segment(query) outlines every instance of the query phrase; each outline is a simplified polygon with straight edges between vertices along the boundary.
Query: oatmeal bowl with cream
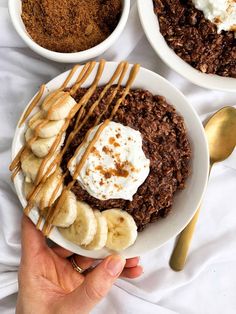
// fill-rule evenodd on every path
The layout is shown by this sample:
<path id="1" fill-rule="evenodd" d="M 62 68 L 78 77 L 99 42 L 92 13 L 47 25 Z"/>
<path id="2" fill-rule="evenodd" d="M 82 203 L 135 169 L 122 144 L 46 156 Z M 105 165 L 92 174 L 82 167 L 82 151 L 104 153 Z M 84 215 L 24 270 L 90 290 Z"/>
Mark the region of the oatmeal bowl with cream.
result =
<path id="1" fill-rule="evenodd" d="M 26 214 L 45 235 L 63 247 L 81 255 L 97 258 L 102 258 L 113 252 L 118 252 L 127 258 L 142 254 L 160 246 L 183 229 L 194 214 L 200 202 L 206 186 L 208 169 L 208 150 L 203 128 L 198 116 L 182 94 L 163 78 L 137 64 L 133 65 L 123 62 L 101 62 L 89 62 L 83 66 L 76 66 L 71 70 L 60 75 L 45 85 L 43 85 L 24 111 L 17 127 L 12 148 L 12 161 L 10 168 L 16 191 Z"/>
<path id="2" fill-rule="evenodd" d="M 138 1 L 140 18 L 145 32 L 148 39 L 154 49 L 163 60 L 168 65 L 177 72 L 194 83 L 203 87 L 207 88 L 231 91 L 236 91 L 236 4 L 234 0 L 219 0 L 215 1 L 211 0 L 149 0 L 144 2 L 142 0 Z"/>

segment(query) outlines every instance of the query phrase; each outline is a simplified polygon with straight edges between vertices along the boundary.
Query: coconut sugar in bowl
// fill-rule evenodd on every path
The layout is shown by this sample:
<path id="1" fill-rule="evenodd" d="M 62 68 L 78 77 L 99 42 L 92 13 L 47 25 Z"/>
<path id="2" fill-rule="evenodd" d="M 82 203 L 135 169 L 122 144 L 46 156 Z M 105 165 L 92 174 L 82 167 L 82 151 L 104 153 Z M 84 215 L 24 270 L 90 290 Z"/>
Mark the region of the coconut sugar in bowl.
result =
<path id="1" fill-rule="evenodd" d="M 40 55 L 54 61 L 66 63 L 77 63 L 97 57 L 114 44 L 124 29 L 128 18 L 130 6 L 130 0 L 92 0 L 90 1 L 82 0 L 9 0 L 8 5 L 11 18 L 13 25 L 20 36 L 31 49 Z"/>

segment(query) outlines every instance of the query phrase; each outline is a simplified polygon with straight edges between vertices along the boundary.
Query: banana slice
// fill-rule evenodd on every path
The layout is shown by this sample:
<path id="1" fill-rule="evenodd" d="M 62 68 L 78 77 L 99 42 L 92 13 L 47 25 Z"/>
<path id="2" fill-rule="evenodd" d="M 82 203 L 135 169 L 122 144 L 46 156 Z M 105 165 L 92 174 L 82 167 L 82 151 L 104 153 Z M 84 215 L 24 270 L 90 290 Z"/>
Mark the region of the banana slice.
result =
<path id="1" fill-rule="evenodd" d="M 41 210 L 49 206 L 49 203 L 52 196 L 56 188 L 60 182 L 62 177 L 62 174 L 60 169 L 59 169 L 49 176 L 43 185 L 43 186 L 37 195 L 35 201 L 35 203 Z M 35 185 L 31 182 L 27 182 L 25 178 L 24 185 L 24 191 L 26 199 L 29 197 Z M 54 197 L 53 202 L 59 197 L 62 191 L 63 187 L 63 183 L 61 182 L 57 192 Z"/>
<path id="2" fill-rule="evenodd" d="M 61 207 L 60 207 L 58 215 L 56 217 L 53 222 L 53 225 L 60 227 L 68 227 L 74 223 L 77 216 L 77 204 L 75 195 L 70 191 L 66 191 L 66 193 L 64 201 Z"/>
<path id="3" fill-rule="evenodd" d="M 31 117 L 28 123 L 29 129 L 30 127 L 32 130 L 32 125 L 35 125 L 36 121 L 37 123 L 37 124 L 45 118 L 45 112 L 42 110 L 40 110 Z"/>
<path id="4" fill-rule="evenodd" d="M 24 192 L 26 200 L 28 200 L 29 197 L 34 187 L 33 183 L 29 182 L 28 183 L 25 179 L 24 184 Z"/>
<path id="5" fill-rule="evenodd" d="M 102 215 L 106 218 L 108 226 L 108 236 L 106 244 L 106 247 L 112 250 L 119 251 L 126 249 L 134 243 L 137 237 L 137 227 L 134 220 L 132 216 L 125 211 L 118 209 L 110 209 L 102 212 Z"/>
<path id="6" fill-rule="evenodd" d="M 67 118 L 72 108 L 75 106 L 76 102 L 70 95 L 68 92 L 61 91 L 57 91 L 52 93 L 47 96 L 42 105 L 42 109 L 47 112 L 47 119 L 52 120 L 59 120 Z"/>
<path id="7" fill-rule="evenodd" d="M 87 204 L 83 202 L 77 201 L 77 217 L 74 223 L 68 228 L 61 228 L 59 229 L 63 236 L 70 241 L 75 243 L 79 245 L 88 245 L 93 239 L 96 233 L 97 225 L 96 219 L 93 212 L 92 208 Z"/>
<path id="8" fill-rule="evenodd" d="M 34 130 L 33 132 L 29 127 L 26 131 L 25 135 L 25 139 L 27 143 L 31 138 L 33 138 L 34 134 Z"/>
<path id="9" fill-rule="evenodd" d="M 57 136 L 54 136 L 50 138 L 39 138 L 34 141 L 30 146 L 31 149 L 34 154 L 38 157 L 42 158 L 48 155 L 49 152 L 56 139 Z M 64 141 L 65 137 L 65 133 L 64 133 L 58 146 L 56 151 L 59 151 Z"/>
<path id="10" fill-rule="evenodd" d="M 21 156 L 21 168 L 23 172 L 25 177 L 25 181 L 29 183 L 30 182 L 34 182 L 37 176 L 40 166 L 42 162 L 42 159 L 37 157 L 29 150 Z M 53 156 L 47 163 L 43 170 L 43 174 L 46 173 L 47 170 L 54 158 Z M 55 168 L 53 168 L 51 173 L 53 172 Z"/>
<path id="11" fill-rule="evenodd" d="M 27 182 L 25 179 L 24 184 L 24 192 L 26 199 L 27 200 L 28 200 L 30 195 L 34 188 L 34 184 L 30 182 Z M 36 206 L 38 203 L 39 205 L 41 195 L 40 194 L 39 192 L 36 196 L 35 201 Z"/>
<path id="12" fill-rule="evenodd" d="M 85 249 L 90 250 L 98 250 L 103 248 L 106 244 L 108 232 L 108 228 L 106 218 L 102 215 L 100 211 L 96 210 L 95 209 L 94 213 L 97 223 L 97 230 L 95 235 L 93 239 L 88 245 L 82 247 Z"/>
<path id="13" fill-rule="evenodd" d="M 37 205 L 41 210 L 45 208 L 49 207 L 49 203 L 51 199 L 52 196 L 54 196 L 52 201 L 54 203 L 57 198 L 61 195 L 63 187 L 62 174 L 60 169 L 59 169 L 49 176 L 43 185 L 37 196 Z M 56 189 L 58 191 L 53 195 Z M 58 190 L 57 188 L 59 186 Z"/>
<path id="14" fill-rule="evenodd" d="M 34 141 L 30 146 L 31 149 L 34 154 L 38 157 L 42 158 L 46 156 L 49 152 L 52 146 L 56 139 L 56 136 L 53 137 L 45 139 L 39 138 Z"/>
<path id="15" fill-rule="evenodd" d="M 28 151 L 28 152 L 22 155 L 21 160 L 21 168 L 25 176 L 25 181 L 29 183 L 30 182 L 34 182 L 36 178 L 38 171 L 42 161 L 42 159 L 36 157 L 32 152 Z"/>
<path id="16" fill-rule="evenodd" d="M 61 120 L 53 121 L 49 121 L 45 124 L 43 124 L 39 127 L 38 136 L 42 138 L 49 138 L 54 136 L 58 134 L 62 128 L 65 122 L 65 120 L 63 119 Z M 34 130 L 37 126 L 45 121 L 45 119 L 39 119 L 41 120 L 37 120 L 31 124 L 31 129 Z"/>
<path id="17" fill-rule="evenodd" d="M 76 199 L 75 195 L 71 192 L 67 190 L 64 201 L 61 207 L 57 216 L 54 220 L 53 225 L 61 227 L 67 227 L 71 225 L 75 221 L 77 214 L 77 206 Z M 41 214 L 46 215 L 47 211 L 51 198 L 58 184 L 62 177 L 61 170 L 58 170 L 53 173 L 46 181 L 42 188 L 36 196 L 35 200 L 35 204 L 40 210 Z M 33 183 L 24 181 L 24 192 L 27 200 L 30 195 L 34 187 Z M 54 197 L 53 202 L 60 196 L 63 188 L 63 183 L 61 183 L 57 192 Z"/>

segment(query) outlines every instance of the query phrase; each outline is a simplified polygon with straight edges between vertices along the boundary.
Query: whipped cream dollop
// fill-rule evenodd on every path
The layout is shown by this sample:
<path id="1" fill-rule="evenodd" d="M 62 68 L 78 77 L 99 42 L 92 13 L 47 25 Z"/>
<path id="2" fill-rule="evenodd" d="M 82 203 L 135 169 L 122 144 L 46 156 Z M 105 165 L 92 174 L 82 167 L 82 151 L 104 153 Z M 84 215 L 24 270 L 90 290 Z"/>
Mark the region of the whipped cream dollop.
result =
<path id="1" fill-rule="evenodd" d="M 221 32 L 222 30 L 229 31 L 235 31 L 236 33 L 236 4 L 235 0 L 192 0 L 196 8 L 202 11 L 203 11 L 205 18 L 209 19 L 212 22 L 217 25 L 218 32 Z"/>
<path id="2" fill-rule="evenodd" d="M 140 132 L 116 122 L 111 121 L 102 131 L 98 139 L 93 147 L 84 164 L 77 179 L 82 188 L 86 190 L 90 195 L 100 200 L 115 199 L 123 199 L 131 201 L 139 186 L 144 182 L 148 175 L 150 170 L 150 161 L 146 157 L 142 149 L 142 137 Z M 90 130 L 89 136 L 84 141 L 78 150 L 76 155 L 70 165 L 69 170 L 72 176 L 86 149 L 93 138 L 100 125 L 98 125 Z"/>

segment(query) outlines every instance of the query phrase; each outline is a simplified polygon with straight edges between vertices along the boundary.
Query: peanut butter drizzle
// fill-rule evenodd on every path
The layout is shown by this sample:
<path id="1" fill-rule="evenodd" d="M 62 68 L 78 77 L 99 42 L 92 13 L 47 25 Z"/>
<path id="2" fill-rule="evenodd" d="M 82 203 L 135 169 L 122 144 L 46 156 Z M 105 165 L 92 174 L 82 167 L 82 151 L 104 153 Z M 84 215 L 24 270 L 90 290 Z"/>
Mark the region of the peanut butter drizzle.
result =
<path id="1" fill-rule="evenodd" d="M 99 104 L 101 100 L 104 96 L 108 90 L 120 74 L 125 64 L 124 62 L 121 62 L 116 69 L 116 70 L 113 75 L 109 81 L 103 89 L 99 97 L 93 104 L 90 108 L 88 113 L 85 117 L 83 121 L 80 124 L 80 119 L 78 119 L 75 128 L 75 133 L 79 132 L 79 131 L 84 125 L 88 120 L 94 111 L 95 109 Z"/>
<path id="2" fill-rule="evenodd" d="M 63 183 L 64 180 L 67 173 L 64 173 L 60 179 L 54 191 L 53 192 L 49 201 L 49 203 L 48 207 L 51 207 L 52 206 L 58 192 L 60 187 Z"/>
<path id="3" fill-rule="evenodd" d="M 12 171 L 17 167 L 21 157 L 22 152 L 25 150 L 25 146 L 23 146 L 19 151 L 12 162 L 9 167 L 9 170 Z"/>
<path id="4" fill-rule="evenodd" d="M 64 89 L 66 87 L 73 76 L 74 74 L 77 70 L 80 65 L 78 65 L 78 64 L 74 66 L 65 80 L 59 89 Z"/>
<path id="5" fill-rule="evenodd" d="M 139 64 L 135 64 L 131 70 L 131 72 L 128 80 L 126 84 L 126 86 L 121 98 L 118 100 L 115 106 L 112 111 L 110 119 L 112 120 L 118 109 L 120 105 L 125 98 L 129 91 L 133 82 L 134 81 L 139 70 L 140 66 Z"/>
<path id="6" fill-rule="evenodd" d="M 43 217 L 44 216 L 40 215 L 37 222 L 36 226 L 36 230 L 37 228 L 39 231 L 40 227 Z"/>
<path id="7" fill-rule="evenodd" d="M 86 112 L 85 108 L 83 107 L 82 107 L 79 112 L 77 119 L 77 121 L 79 121 L 85 116 Z"/>
<path id="8" fill-rule="evenodd" d="M 27 200 L 27 205 L 24 209 L 24 212 L 27 216 L 32 208 L 33 208 L 34 204 L 35 197 L 36 197 L 42 187 L 43 186 L 37 186 L 35 187 L 34 187 L 32 191 L 28 197 Z"/>
<path id="9" fill-rule="evenodd" d="M 57 135 L 55 140 L 49 151 L 49 153 L 44 158 L 39 168 L 35 183 L 35 185 L 38 185 L 43 177 L 43 174 L 46 166 L 49 161 L 53 156 L 53 155 L 58 147 L 61 141 L 63 134 L 68 126 L 69 125 L 69 121 L 66 121 L 58 135 Z"/>
<path id="10" fill-rule="evenodd" d="M 90 75 L 96 64 L 96 62 L 95 61 L 87 63 L 89 64 L 88 67 L 87 64 L 86 64 L 81 71 L 81 72 L 76 82 L 73 87 L 72 87 L 70 91 L 70 95 L 74 95 L 78 88 L 80 88 L 82 84 L 86 81 L 89 75 Z"/>
<path id="11" fill-rule="evenodd" d="M 95 62 L 93 61 L 94 62 L 89 62 L 84 65 L 81 70 L 80 73 L 77 78 L 73 86 L 72 85 L 72 89 L 77 83 L 79 83 L 84 76 L 85 72 L 88 71 L 89 73 L 88 69 L 89 67 L 93 67 L 95 66 Z M 77 90 L 77 87 L 76 88 Z"/>
<path id="12" fill-rule="evenodd" d="M 21 169 L 20 165 L 18 165 L 14 170 L 12 174 L 11 175 L 11 179 L 13 182 L 14 179 Z"/>
<path id="13" fill-rule="evenodd" d="M 45 84 L 42 84 L 38 93 L 33 100 L 26 111 L 21 120 L 19 124 L 19 127 L 23 126 L 22 125 L 26 120 L 32 111 L 36 106 L 40 100 L 44 92 L 45 88 Z"/>
<path id="14" fill-rule="evenodd" d="M 71 164 L 76 157 L 81 147 L 87 140 L 92 130 L 92 128 L 88 130 L 83 140 L 80 144 L 75 151 L 74 155 L 71 157 L 67 164 L 67 169 L 69 169 L 71 165 Z"/>
<path id="15" fill-rule="evenodd" d="M 48 119 L 44 119 L 41 123 L 38 124 L 34 130 L 34 133 L 37 137 L 39 133 L 41 128 L 42 128 L 50 121 Z"/>
<path id="16" fill-rule="evenodd" d="M 70 94 L 68 92 L 64 92 L 66 93 L 61 97 L 54 102 L 56 103 L 52 103 L 54 104 L 49 108 L 47 115 L 48 118 L 51 114 L 52 115 L 53 112 L 60 108 L 64 101 Z"/>
<path id="17" fill-rule="evenodd" d="M 69 74 L 66 79 L 61 86 L 61 89 L 64 89 L 67 85 L 73 76 L 74 74 L 77 70 L 79 66 L 78 64 L 74 66 L 71 70 Z"/>
<path id="18" fill-rule="evenodd" d="M 105 64 L 105 60 L 101 60 L 99 64 L 98 70 L 95 78 L 94 81 L 89 89 L 86 93 L 82 98 L 82 102 L 81 100 L 82 105 L 82 109 L 84 109 L 86 106 L 89 100 L 93 94 L 96 89 L 101 78 L 101 76 L 103 72 Z M 80 121 L 80 117 L 79 115 L 76 121 L 75 128 L 76 130 Z"/>
<path id="19" fill-rule="evenodd" d="M 46 222 L 43 228 L 43 232 L 46 236 L 47 235 L 51 228 L 51 224 L 52 224 L 54 219 L 58 213 L 58 211 L 60 207 L 63 203 L 65 199 L 66 191 L 70 190 L 72 188 L 76 181 L 76 179 L 84 164 L 94 145 L 95 144 L 104 128 L 107 126 L 110 121 L 109 119 L 105 120 L 103 124 L 100 125 L 94 136 L 92 140 L 89 144 L 78 164 L 75 170 L 73 177 L 73 181 L 71 181 L 67 187 L 64 187 L 63 191 L 60 197 L 58 202 L 53 211 L 52 210 L 50 211 L 49 209 L 49 213 L 46 218 Z"/>
<path id="20" fill-rule="evenodd" d="M 29 201 L 28 201 L 27 205 L 24 209 L 25 216 L 26 214 L 28 217 L 30 210 L 31 212 L 32 207 L 33 209 L 34 203 Z"/>
<path id="21" fill-rule="evenodd" d="M 38 134 L 41 128 L 45 126 L 45 125 L 50 121 L 46 119 L 46 120 L 41 121 L 37 127 L 32 131 L 34 132 L 33 135 L 34 133 L 33 137 L 26 142 L 26 146 L 30 147 L 30 145 L 34 143 L 38 138 Z"/>
<path id="22" fill-rule="evenodd" d="M 58 89 L 52 92 L 46 97 L 44 101 L 47 100 L 48 103 L 56 94 L 57 94 L 62 91 L 61 88 L 58 88 Z"/>
<path id="23" fill-rule="evenodd" d="M 98 117 L 95 122 L 95 125 L 99 124 L 99 123 L 109 108 L 119 89 L 126 73 L 129 65 L 126 61 L 123 67 L 121 75 L 118 81 L 118 83 L 116 87 L 112 93 L 112 94 L 109 99 L 107 105 L 101 115 L 99 116 Z"/>

